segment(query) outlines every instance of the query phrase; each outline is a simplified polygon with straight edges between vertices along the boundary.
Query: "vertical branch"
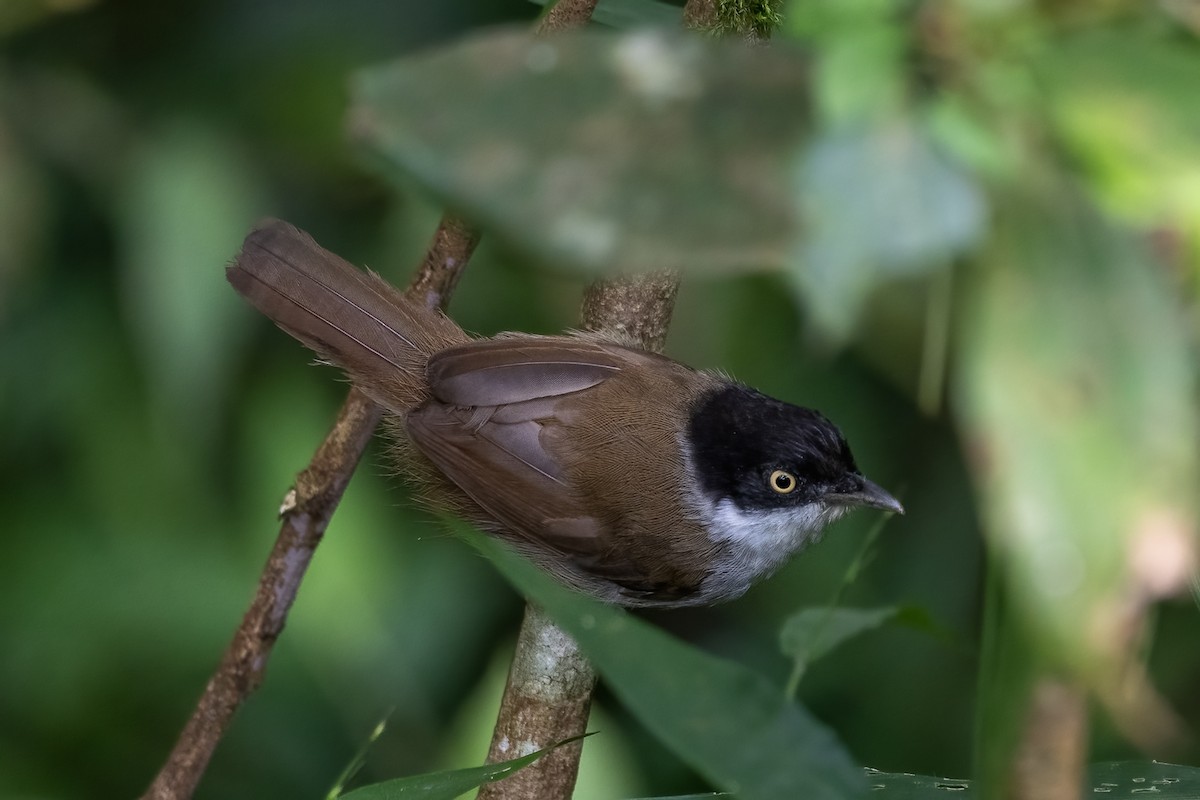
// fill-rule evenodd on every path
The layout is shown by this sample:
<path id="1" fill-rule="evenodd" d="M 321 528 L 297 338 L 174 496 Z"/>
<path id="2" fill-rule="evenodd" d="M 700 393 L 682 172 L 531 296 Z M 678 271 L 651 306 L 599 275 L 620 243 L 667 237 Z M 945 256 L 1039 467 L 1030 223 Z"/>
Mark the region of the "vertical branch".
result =
<path id="1" fill-rule="evenodd" d="M 572 638 L 553 623 L 540 608 L 530 605 L 526 609 L 486 761 L 491 764 L 532 752 L 585 733 L 596 676 L 595 671 Z M 504 780 L 482 786 L 477 796 L 478 800 L 522 800 L 533 797 L 543 800 L 569 800 L 574 790 L 582 748 L 582 740 L 560 748 Z M 580 27 L 589 22 L 598 0 L 558 0 L 542 17 L 535 30 L 538 36 Z"/>
<path id="2" fill-rule="evenodd" d="M 659 272 L 638 276 L 627 276 L 609 279 L 601 279 L 589 286 L 584 298 L 581 316 L 583 330 L 611 333 L 637 341 L 644 349 L 660 351 L 664 345 L 680 282 L 678 272 Z"/>
<path id="3" fill-rule="evenodd" d="M 572 639 L 540 610 L 530 605 L 526 611 L 487 759 L 491 763 L 523 754 L 585 733 L 595 673 Z M 649 350 L 660 351 L 664 345 L 680 282 L 678 272 L 662 272 L 599 279 L 587 288 L 580 313 L 583 330 L 611 334 Z M 573 791 L 583 742 L 561 748 L 509 778 L 482 787 L 477 800 L 522 800 L 533 796 L 543 800 L 567 800 Z M 688 0 L 684 10 L 684 26 L 696 29 L 715 29 L 718 24 L 718 0 Z M 561 0 L 544 18 L 538 32 L 549 30 L 550 16 L 568 5 L 587 6 L 589 17 L 595 2 Z M 579 25 L 587 18 L 576 16 Z"/>
<path id="4" fill-rule="evenodd" d="M 537 606 L 529 605 L 526 610 L 487 759 L 489 764 L 522 756 L 584 733 L 587 723 L 596 673 L 573 639 L 558 627 Z M 478 795 L 478 800 L 514 800 L 537 797 L 541 800 L 570 799 L 575 784 L 583 742 L 579 741 L 558 748 L 530 766 L 501 781 L 483 786 Z"/>
<path id="5" fill-rule="evenodd" d="M 489 764 L 523 755 L 585 733 L 596 674 L 572 638 L 535 606 L 527 607 L 489 750 Z M 657 273 L 648 275 L 600 279 L 588 288 L 583 303 L 582 326 L 585 330 L 614 334 L 625 340 L 634 339 L 644 348 L 656 351 L 662 349 L 680 281 L 676 273 Z M 583 742 L 578 742 L 562 747 L 509 778 L 482 787 L 478 800 L 517 800 L 534 797 L 544 800 L 567 800 L 573 792 Z"/>
<path id="6" fill-rule="evenodd" d="M 514 758 L 585 733 L 596 674 L 574 640 L 535 606 L 527 607 L 489 750 L 488 763 Z M 648 350 L 662 350 L 680 281 L 677 273 L 657 273 L 648 275 L 600 279 L 589 287 L 583 300 L 582 326 L 585 330 L 614 334 L 625 340 L 632 339 Z M 482 787 L 478 800 L 519 800 L 535 796 L 541 800 L 567 800 L 574 789 L 583 742 L 578 742 L 562 747 L 509 778 Z"/>
<path id="7" fill-rule="evenodd" d="M 280 510 L 281 524 L 277 539 L 260 576 L 255 597 L 162 768 L 143 796 L 143 800 L 183 800 L 192 797 L 215 750 L 228 729 L 237 710 L 261 684 L 275 642 L 282 631 L 306 570 L 350 479 L 383 413 L 356 389 L 351 389 L 331 430 L 289 492 Z M 443 218 L 429 250 L 407 293 L 409 297 L 432 306 L 445 306 L 477 242 L 478 235 L 463 223 L 448 215 Z"/>

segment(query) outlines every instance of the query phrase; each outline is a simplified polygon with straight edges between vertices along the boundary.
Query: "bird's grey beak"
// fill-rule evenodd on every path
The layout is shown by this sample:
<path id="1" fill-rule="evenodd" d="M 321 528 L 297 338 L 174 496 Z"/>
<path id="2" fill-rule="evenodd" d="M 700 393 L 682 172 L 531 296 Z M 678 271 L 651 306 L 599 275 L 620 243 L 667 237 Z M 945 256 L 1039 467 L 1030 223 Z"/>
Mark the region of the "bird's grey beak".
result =
<path id="1" fill-rule="evenodd" d="M 863 478 L 861 488 L 847 492 L 830 492 L 825 495 L 825 500 L 844 505 L 855 505 L 876 508 L 894 513 L 904 514 L 904 508 L 896 499 L 881 487 L 868 479 Z"/>

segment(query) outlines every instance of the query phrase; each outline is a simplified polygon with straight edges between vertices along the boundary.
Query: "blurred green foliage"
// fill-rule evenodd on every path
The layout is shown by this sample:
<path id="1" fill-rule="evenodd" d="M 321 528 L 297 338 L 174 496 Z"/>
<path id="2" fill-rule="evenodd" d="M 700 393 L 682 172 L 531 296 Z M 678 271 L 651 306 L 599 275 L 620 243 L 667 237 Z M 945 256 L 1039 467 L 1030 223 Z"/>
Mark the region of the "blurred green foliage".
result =
<path id="1" fill-rule="evenodd" d="M 1062 647 L 1108 586 L 1139 611 L 1153 596 L 1128 550 L 1149 509 L 1152 533 L 1190 528 L 1194 467 L 1194 286 L 1200 271 L 1200 23 L 1186 4 L 1071 0 L 792 0 L 777 36 L 809 53 L 813 138 L 794 141 L 798 206 L 838 211 L 788 253 L 778 273 L 685 281 L 667 351 L 696 366 L 721 368 L 772 394 L 822 409 L 846 431 L 863 469 L 885 486 L 903 486 L 908 515 L 889 523 L 867 568 L 839 599 L 848 607 L 919 606 L 966 645 L 959 649 L 890 625 L 858 637 L 808 667 L 799 697 L 860 762 L 886 771 L 969 775 L 978 664 L 968 653 L 980 637 L 985 567 L 972 487 L 982 491 L 991 540 L 1002 554 L 1024 529 L 1030 496 L 1063 516 L 1038 543 L 1085 572 L 1077 607 L 1038 597 L 1039 563 L 1021 548 L 996 581 L 1029 615 L 1044 650 Z M 0 533 L 0 793 L 17 797 L 134 797 L 161 763 L 248 601 L 275 530 L 277 503 L 324 433 L 343 390 L 333 371 L 309 368 L 307 353 L 251 315 L 225 285 L 221 268 L 260 214 L 279 215 L 311 231 L 324 245 L 401 283 L 420 257 L 438 215 L 429 197 L 380 174 L 376 160 L 343 136 L 352 73 L 504 20 L 529 22 L 539 9 L 523 0 L 194 2 L 16 2 L 0 4 Z M 395 709 L 360 777 L 368 781 L 480 763 L 521 604 L 485 562 L 415 509 L 375 452 L 359 471 L 314 562 L 260 692 L 240 714 L 201 788 L 200 797 L 316 796 L 331 785 L 387 709 Z M 673 634 L 783 685 L 793 665 L 777 648 L 778 630 L 795 611 L 833 597 L 872 520 L 856 514 L 772 580 L 728 607 L 644 615 Z M 540 267 L 495 236 L 485 237 L 451 309 L 468 330 L 554 332 L 574 323 L 584 276 Z M 699 791 L 707 785 L 602 689 L 581 772 L 579 798 Z M 1194 730 L 1200 722 L 1195 604 L 1160 604 L 1139 641 L 1159 690 Z M 922 416 L 913 399 L 929 354 L 944 353 L 955 388 L 947 411 Z M 1100 716 L 1093 732 L 1092 761 L 1135 755 Z M 945 342 L 930 347 L 931 298 L 947 286 Z M 982 440 L 1016 448 L 989 462 Z M 532 108 L 527 122 L 547 124 L 555 109 Z M 444 96 L 447 112 L 462 113 L 463 96 Z M 828 265 L 828 281 L 805 270 L 812 261 Z M 1200 761 L 1194 744 L 1176 759 Z"/>

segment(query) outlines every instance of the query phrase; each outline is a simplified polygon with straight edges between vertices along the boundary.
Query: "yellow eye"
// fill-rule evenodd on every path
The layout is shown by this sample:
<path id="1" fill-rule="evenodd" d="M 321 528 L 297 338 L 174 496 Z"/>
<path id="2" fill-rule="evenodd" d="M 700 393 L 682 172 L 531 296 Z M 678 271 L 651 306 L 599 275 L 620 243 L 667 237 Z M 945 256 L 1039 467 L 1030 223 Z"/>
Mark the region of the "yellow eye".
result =
<path id="1" fill-rule="evenodd" d="M 771 473 L 769 480 L 769 484 L 774 491 L 779 494 L 789 494 L 795 490 L 797 486 L 797 479 L 790 473 L 783 470 L 776 470 Z"/>

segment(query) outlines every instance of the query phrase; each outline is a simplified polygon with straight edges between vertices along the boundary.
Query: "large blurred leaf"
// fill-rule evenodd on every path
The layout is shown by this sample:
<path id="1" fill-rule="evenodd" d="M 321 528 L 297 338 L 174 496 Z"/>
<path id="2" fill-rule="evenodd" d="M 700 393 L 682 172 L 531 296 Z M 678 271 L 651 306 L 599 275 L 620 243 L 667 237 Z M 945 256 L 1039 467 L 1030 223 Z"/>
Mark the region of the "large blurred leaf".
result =
<path id="1" fill-rule="evenodd" d="M 459 528 L 461 534 L 486 555 L 532 601 L 543 607 L 579 644 L 616 696 L 648 729 L 702 775 L 743 800 L 776 800 L 782 797 L 801 797 L 812 800 L 858 797 L 866 788 L 862 775 L 832 734 L 798 705 L 784 701 L 781 691 L 757 674 L 686 645 L 617 608 L 600 604 L 567 590 L 493 538 Z"/>
<path id="2" fill-rule="evenodd" d="M 355 85 L 354 131 L 390 162 L 472 218 L 547 261 L 593 269 L 722 269 L 779 266 L 786 262 L 796 230 L 791 165 L 808 120 L 805 59 L 791 46 L 760 47 L 683 33 L 644 31 L 619 35 L 583 31 L 539 41 L 524 33 L 495 32 L 361 74 Z"/>
<path id="3" fill-rule="evenodd" d="M 921 129 L 905 122 L 892 122 L 867 129 L 826 133 L 810 147 L 800 169 L 797 190 L 801 200 L 805 230 L 791 268 L 794 280 L 806 296 L 811 314 L 833 334 L 848 334 L 866 294 L 878 280 L 923 272 L 944 265 L 948 260 L 975 245 L 985 231 L 985 199 L 969 175 L 937 151 Z"/>
<path id="4" fill-rule="evenodd" d="M 1146 602 L 1182 588 L 1193 562 L 1197 470 L 1194 355 L 1182 316 L 1167 288 L 1164 272 L 1137 243 L 1088 209 L 1075 191 L 1044 179 L 1021 196 L 1006 199 L 994 248 L 965 308 L 958 400 L 984 509 L 988 535 L 1008 579 L 1009 597 L 1044 649 L 1095 687 L 1111 681 L 1128 651 L 1130 634 Z"/>

